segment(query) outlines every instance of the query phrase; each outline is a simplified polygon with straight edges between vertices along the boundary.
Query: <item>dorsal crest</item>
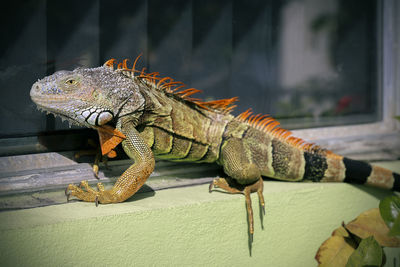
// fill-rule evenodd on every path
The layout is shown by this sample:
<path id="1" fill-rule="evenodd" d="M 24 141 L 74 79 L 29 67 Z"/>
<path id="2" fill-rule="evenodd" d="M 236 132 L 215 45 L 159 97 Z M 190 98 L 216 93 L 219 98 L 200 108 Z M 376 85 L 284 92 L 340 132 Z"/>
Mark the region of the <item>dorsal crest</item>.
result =
<path id="1" fill-rule="evenodd" d="M 244 122 L 255 128 L 270 134 L 274 137 L 301 149 L 312 153 L 317 152 L 324 152 L 330 155 L 332 152 L 323 149 L 317 145 L 313 143 L 309 143 L 300 138 L 294 137 L 290 131 L 279 127 L 280 123 L 273 118 L 267 114 L 255 114 L 249 109 L 244 112 L 238 115 L 236 119 Z"/>
<path id="2" fill-rule="evenodd" d="M 165 92 L 165 93 L 194 104 L 198 107 L 203 109 L 216 111 L 228 114 L 236 107 L 235 102 L 238 101 L 238 97 L 209 101 L 203 101 L 198 98 L 193 98 L 192 95 L 203 91 L 193 88 L 186 88 L 186 86 L 183 82 L 177 81 L 170 77 L 161 77 L 159 72 L 146 73 L 146 68 L 142 68 L 140 71 L 136 69 L 137 62 L 141 56 L 140 54 L 135 60 L 132 67 L 128 68 L 127 64 L 128 60 L 126 59 L 119 63 L 115 59 L 111 59 L 105 62 L 103 66 L 116 71 L 122 71 L 123 74 L 133 79 L 137 79 L 154 89 Z M 114 69 L 114 65 L 116 65 L 116 69 Z"/>

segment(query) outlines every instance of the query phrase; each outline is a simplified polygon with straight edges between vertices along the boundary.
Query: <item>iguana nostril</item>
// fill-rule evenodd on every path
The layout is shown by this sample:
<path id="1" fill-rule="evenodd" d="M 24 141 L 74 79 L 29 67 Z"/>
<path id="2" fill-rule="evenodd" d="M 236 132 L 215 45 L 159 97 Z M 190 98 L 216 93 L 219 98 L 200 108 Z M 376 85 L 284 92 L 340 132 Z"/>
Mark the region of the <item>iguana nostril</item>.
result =
<path id="1" fill-rule="evenodd" d="M 33 84 L 31 89 L 30 92 L 31 97 L 38 94 L 39 91 L 40 93 L 40 87 L 38 83 L 37 82 Z"/>

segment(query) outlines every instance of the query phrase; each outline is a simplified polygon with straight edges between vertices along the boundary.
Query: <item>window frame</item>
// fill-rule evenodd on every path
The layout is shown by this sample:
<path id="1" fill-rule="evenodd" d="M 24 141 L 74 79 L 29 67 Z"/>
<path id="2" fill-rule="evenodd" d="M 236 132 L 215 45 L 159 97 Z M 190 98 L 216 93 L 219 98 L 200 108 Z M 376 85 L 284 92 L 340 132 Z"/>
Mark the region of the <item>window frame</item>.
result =
<path id="1" fill-rule="evenodd" d="M 364 160 L 392 160 L 397 159 L 400 155 L 400 121 L 395 118 L 400 115 L 400 75 L 396 75 L 400 69 L 400 57 L 398 45 L 400 40 L 400 20 L 398 15 L 400 14 L 400 4 L 394 0 L 383 0 L 378 6 L 378 50 L 378 71 L 377 75 L 378 79 L 378 108 L 381 114 L 381 120 L 377 122 L 355 125 L 323 127 L 308 129 L 294 130 L 293 134 L 306 140 L 320 145 L 337 153 L 357 159 Z"/>

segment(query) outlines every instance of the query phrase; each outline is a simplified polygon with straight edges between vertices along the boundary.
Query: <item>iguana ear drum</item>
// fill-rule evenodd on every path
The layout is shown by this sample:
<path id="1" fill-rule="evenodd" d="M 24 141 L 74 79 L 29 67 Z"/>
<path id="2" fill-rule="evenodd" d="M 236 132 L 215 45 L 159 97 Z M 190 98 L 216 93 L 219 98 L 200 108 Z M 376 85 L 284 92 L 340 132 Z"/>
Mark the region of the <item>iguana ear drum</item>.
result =
<path id="1" fill-rule="evenodd" d="M 100 126 L 105 124 L 114 118 L 113 113 L 109 111 L 102 111 L 97 117 L 96 121 L 96 125 Z"/>

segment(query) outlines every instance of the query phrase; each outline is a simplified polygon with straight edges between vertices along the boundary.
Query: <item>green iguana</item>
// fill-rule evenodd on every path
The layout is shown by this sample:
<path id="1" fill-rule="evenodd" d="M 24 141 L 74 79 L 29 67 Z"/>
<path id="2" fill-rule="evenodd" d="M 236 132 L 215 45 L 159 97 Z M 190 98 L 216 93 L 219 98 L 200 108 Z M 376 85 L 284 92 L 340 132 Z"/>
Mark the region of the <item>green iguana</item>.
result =
<path id="1" fill-rule="evenodd" d="M 168 77 L 162 78 L 157 72 L 147 73 L 135 69 L 137 58 L 130 70 L 127 66 L 127 59 L 114 68 L 115 60 L 111 59 L 101 67 L 93 68 L 78 68 L 72 71 L 59 71 L 36 82 L 30 92 L 31 97 L 38 107 L 66 119 L 74 124 L 96 129 L 101 133 L 114 133 L 120 140 L 114 141 L 110 148 L 103 149 L 103 153 L 107 153 L 121 141 L 125 152 L 134 162 L 119 178 L 110 190 L 105 190 L 101 183 L 97 184 L 97 190 L 92 189 L 85 180 L 78 186 L 71 184 L 67 187 L 66 194 L 74 196 L 81 200 L 99 203 L 115 203 L 124 201 L 136 193 L 153 171 L 156 158 L 165 160 L 187 162 L 215 162 L 222 166 L 224 171 L 228 177 L 214 179 L 210 186 L 210 192 L 214 186 L 230 193 L 241 193 L 245 195 L 249 222 L 249 233 L 252 238 L 254 230 L 250 195 L 253 191 L 258 193 L 260 205 L 264 207 L 262 176 L 289 181 L 311 180 L 317 182 L 347 182 L 368 185 L 400 191 L 400 175 L 385 169 L 362 162 L 348 159 L 292 136 L 290 132 L 279 127 L 279 123 L 267 115 L 254 114 L 249 110 L 235 117 L 229 113 L 235 106 L 236 98 L 225 99 L 205 102 L 191 96 L 200 91 L 194 88 L 182 89 L 184 84 Z"/>

